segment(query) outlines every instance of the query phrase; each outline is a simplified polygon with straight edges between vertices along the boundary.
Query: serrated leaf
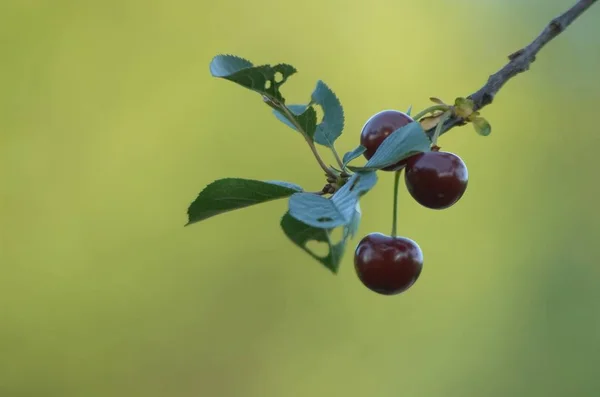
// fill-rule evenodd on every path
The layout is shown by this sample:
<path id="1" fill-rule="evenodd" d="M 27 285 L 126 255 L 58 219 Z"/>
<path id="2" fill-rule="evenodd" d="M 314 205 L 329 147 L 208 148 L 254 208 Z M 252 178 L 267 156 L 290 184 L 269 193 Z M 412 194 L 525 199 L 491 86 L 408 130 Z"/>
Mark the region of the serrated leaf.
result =
<path id="1" fill-rule="evenodd" d="M 406 115 L 410 116 L 412 111 L 413 107 L 414 106 L 410 105 L 406 112 Z"/>
<path id="2" fill-rule="evenodd" d="M 377 177 L 375 172 L 367 172 L 363 173 L 356 173 L 330 198 L 328 198 L 310 193 L 297 193 L 291 196 L 289 202 L 289 211 L 290 215 L 302 222 L 310 226 L 325 229 L 329 229 L 350 224 L 352 221 L 356 206 L 360 198 L 370 190 L 377 183 Z"/>
<path id="3" fill-rule="evenodd" d="M 211 62 L 210 67 L 211 74 L 215 77 L 226 77 L 234 74 L 244 69 L 248 69 L 254 66 L 249 60 L 244 59 L 244 58 L 229 54 L 224 55 L 218 55 L 213 58 Z"/>
<path id="4" fill-rule="evenodd" d="M 375 153 L 363 167 L 356 167 L 348 166 L 352 171 L 372 171 L 380 169 L 396 163 L 416 153 L 430 151 L 431 143 L 419 122 L 412 122 L 395 131 L 384 140 Z"/>
<path id="5" fill-rule="evenodd" d="M 303 188 L 296 184 L 290 182 L 284 181 L 272 180 L 268 180 L 270 181 L 265 181 L 266 183 L 273 184 L 288 188 L 297 191 L 295 192 L 299 192 L 303 191 Z"/>
<path id="6" fill-rule="evenodd" d="M 319 80 L 316 87 L 311 96 L 311 102 L 320 105 L 323 110 L 323 120 L 317 125 L 314 137 L 314 141 L 322 146 L 333 147 L 334 143 L 342 133 L 345 121 L 343 108 L 339 100 L 335 94 L 323 81 Z"/>
<path id="7" fill-rule="evenodd" d="M 487 120 L 485 118 L 481 117 L 475 117 L 472 121 L 474 127 L 477 133 L 482 136 L 487 136 L 491 134 L 491 126 Z"/>
<path id="8" fill-rule="evenodd" d="M 244 87 L 281 102 L 285 101 L 279 90 L 280 86 L 292 75 L 298 71 L 292 66 L 287 64 L 267 65 L 254 66 L 251 62 L 243 58 L 232 55 L 217 55 L 212 60 L 210 64 L 210 71 L 212 76 L 225 79 L 236 83 Z M 282 78 L 278 83 L 275 79 L 276 73 L 281 73 Z"/>
<path id="9" fill-rule="evenodd" d="M 296 121 L 307 135 L 313 139 L 315 132 L 317 125 L 317 115 L 315 109 L 307 105 L 302 105 L 296 104 L 294 105 L 288 105 L 287 107 L 293 115 Z M 298 129 L 290 119 L 284 114 L 282 110 L 274 108 L 273 113 L 276 118 L 291 128 L 298 131 Z"/>
<path id="10" fill-rule="evenodd" d="M 294 184 L 288 182 L 274 181 L 265 182 L 256 180 L 236 178 L 225 178 L 213 182 L 204 188 L 188 208 L 188 222 L 186 226 L 226 212 L 247 207 L 266 202 L 291 196 L 296 193 L 302 192 L 302 188 Z"/>
<path id="11" fill-rule="evenodd" d="M 355 159 L 359 157 L 366 151 L 366 147 L 360 145 L 351 151 L 344 154 L 343 159 L 343 165 L 345 166 L 350 162 Z"/>

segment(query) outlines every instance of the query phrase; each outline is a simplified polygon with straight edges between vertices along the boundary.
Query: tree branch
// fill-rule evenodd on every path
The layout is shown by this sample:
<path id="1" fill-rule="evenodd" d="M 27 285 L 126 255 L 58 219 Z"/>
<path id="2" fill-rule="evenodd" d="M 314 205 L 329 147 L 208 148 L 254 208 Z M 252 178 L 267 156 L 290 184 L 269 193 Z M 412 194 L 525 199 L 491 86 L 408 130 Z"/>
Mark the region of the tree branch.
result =
<path id="1" fill-rule="evenodd" d="M 491 75 L 485 85 L 475 92 L 467 97 L 475 103 L 474 110 L 478 110 L 492 103 L 493 99 L 502 87 L 512 78 L 519 74 L 528 70 L 532 62 L 534 62 L 539 51 L 548 43 L 561 33 L 573 22 L 598 0 L 578 0 L 576 4 L 559 16 L 553 19 L 535 39 L 525 47 L 509 55 L 509 62 L 497 72 Z M 467 124 L 463 119 L 456 117 L 451 117 L 444 123 L 440 135 L 455 127 Z M 427 130 L 428 137 L 434 136 L 435 128 Z"/>

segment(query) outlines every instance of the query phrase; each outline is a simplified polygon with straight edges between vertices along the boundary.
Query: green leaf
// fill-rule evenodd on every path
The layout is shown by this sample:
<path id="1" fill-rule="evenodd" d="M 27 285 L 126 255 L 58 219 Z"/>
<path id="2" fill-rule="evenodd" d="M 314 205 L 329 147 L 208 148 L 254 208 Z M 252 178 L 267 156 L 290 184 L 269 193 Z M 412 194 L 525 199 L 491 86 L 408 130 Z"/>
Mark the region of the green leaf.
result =
<path id="1" fill-rule="evenodd" d="M 406 115 L 410 116 L 412 111 L 413 107 L 414 106 L 410 105 L 406 112 Z"/>
<path id="2" fill-rule="evenodd" d="M 188 222 L 186 226 L 199 221 L 230 211 L 277 199 L 288 197 L 298 192 L 302 192 L 302 188 L 294 184 L 288 182 L 272 181 L 266 182 L 255 180 L 236 178 L 225 178 L 213 182 L 207 186 L 201 192 L 188 208 Z"/>
<path id="3" fill-rule="evenodd" d="M 297 193 L 291 196 L 289 202 L 289 212 L 291 216 L 308 225 L 316 228 L 329 229 L 350 224 L 352 222 L 356 206 L 362 196 L 372 189 L 378 180 L 375 172 L 358 172 L 351 177 L 331 198 L 327 198 L 311 193 Z"/>
<path id="4" fill-rule="evenodd" d="M 296 121 L 307 135 L 313 139 L 315 132 L 317 125 L 317 115 L 315 110 L 313 107 L 306 105 L 300 105 L 296 104 L 294 105 L 288 105 L 287 107 L 293 115 Z M 298 130 L 292 121 L 286 116 L 282 110 L 278 109 L 273 109 L 273 113 L 277 119 L 298 132 Z"/>
<path id="5" fill-rule="evenodd" d="M 311 96 L 311 102 L 320 105 L 323 110 L 323 120 L 317 126 L 313 141 L 321 145 L 329 147 L 333 147 L 334 143 L 342 133 L 344 126 L 344 112 L 341 103 L 334 93 L 323 81 L 319 80 L 316 87 Z"/>
<path id="6" fill-rule="evenodd" d="M 344 238 L 353 238 L 358 230 L 361 221 L 362 215 L 360 204 L 361 203 L 357 202 L 356 205 L 354 214 L 351 221 L 348 225 L 345 226 L 344 233 Z"/>
<path id="7" fill-rule="evenodd" d="M 343 159 L 343 163 L 345 167 L 348 163 L 362 155 L 366 150 L 365 146 L 360 145 L 353 150 L 344 154 Z"/>
<path id="8" fill-rule="evenodd" d="M 210 64 L 210 71 L 212 76 L 225 79 L 236 83 L 251 90 L 283 103 L 284 99 L 279 90 L 280 86 L 292 75 L 298 71 L 292 66 L 287 64 L 267 65 L 254 66 L 251 62 L 243 58 L 237 56 L 226 54 L 228 55 L 218 55 L 213 58 Z M 281 74 L 281 81 L 276 81 L 275 77 L 277 73 Z"/>
<path id="9" fill-rule="evenodd" d="M 468 118 L 474 111 L 474 107 L 475 105 L 473 100 L 468 98 L 459 97 L 455 99 L 454 111 L 455 115 L 462 118 Z"/>
<path id="10" fill-rule="evenodd" d="M 396 163 L 418 152 L 429 152 L 431 143 L 419 122 L 412 122 L 391 133 L 381 144 L 375 153 L 363 167 L 348 167 L 354 171 L 371 171 L 380 169 Z"/>
<path id="11" fill-rule="evenodd" d="M 419 122 L 424 130 L 429 130 L 435 128 L 442 119 L 446 114 L 446 112 L 440 111 L 434 111 L 431 116 L 427 116 L 420 119 Z"/>
<path id="12" fill-rule="evenodd" d="M 311 96 L 311 104 L 307 105 L 300 105 L 296 104 L 287 106 L 287 109 L 292 113 L 295 120 L 306 134 L 319 144 L 332 148 L 335 141 L 341 134 L 344 127 L 344 115 L 342 107 L 338 99 L 325 83 L 318 81 L 317 85 Z M 291 128 L 298 131 L 298 129 L 284 109 L 271 104 L 275 117 Z M 312 104 L 319 104 L 323 109 L 324 114 L 322 122 L 317 125 L 317 114 Z"/>
<path id="13" fill-rule="evenodd" d="M 312 193 L 296 193 L 289 199 L 289 211 L 290 215 L 308 225 L 324 229 L 334 228 L 350 222 L 350 219 L 346 218 L 344 213 L 338 208 L 332 200 Z"/>
<path id="14" fill-rule="evenodd" d="M 435 97 L 430 97 L 429 99 L 434 103 L 438 104 L 439 105 L 444 105 L 448 106 L 439 98 Z"/>
<path id="15" fill-rule="evenodd" d="M 290 189 L 294 190 L 297 192 L 302 192 L 303 188 L 296 184 L 290 182 L 284 181 L 272 180 L 268 180 L 270 181 L 265 181 L 265 183 L 272 184 L 284 187 Z"/>
<path id="16" fill-rule="evenodd" d="M 295 244 L 328 269 L 335 274 L 338 272 L 349 239 L 353 238 L 359 226 L 361 218 L 361 213 L 360 206 L 357 202 L 355 211 L 351 222 L 343 228 L 343 236 L 340 242 L 332 242 L 331 237 L 332 229 L 315 228 L 300 221 L 291 216 L 289 212 L 283 216 L 280 224 L 287 237 Z M 328 244 L 329 253 L 324 257 L 316 255 L 307 245 L 309 241 L 315 241 Z"/>
<path id="17" fill-rule="evenodd" d="M 273 113 L 278 120 L 285 124 L 289 127 L 297 131 L 298 130 L 295 126 L 286 116 L 281 110 L 277 109 L 273 109 Z M 290 111 L 290 112 L 296 116 L 298 116 L 305 112 L 308 106 L 308 105 L 295 104 L 287 105 L 287 107 Z M 315 125 L 316 123 L 316 116 L 315 118 Z"/>
<path id="18" fill-rule="evenodd" d="M 346 240 L 344 239 L 339 243 L 336 244 L 331 241 L 331 231 L 326 229 L 312 227 L 294 218 L 287 212 L 282 218 L 280 224 L 287 237 L 294 243 L 327 268 L 333 273 L 337 273 L 345 250 Z M 328 254 L 324 257 L 319 256 L 309 249 L 307 245 L 309 241 L 315 241 L 328 244 L 329 250 Z"/>
<path id="19" fill-rule="evenodd" d="M 224 77 L 232 75 L 244 69 L 248 69 L 254 66 L 251 62 L 243 58 L 237 56 L 226 54 L 228 55 L 218 55 L 213 58 L 211 62 L 210 67 L 211 74 L 215 77 Z"/>
<path id="20" fill-rule="evenodd" d="M 491 134 L 491 126 L 487 120 L 485 118 L 477 116 L 472 121 L 474 127 L 477 133 L 482 136 L 487 136 Z"/>

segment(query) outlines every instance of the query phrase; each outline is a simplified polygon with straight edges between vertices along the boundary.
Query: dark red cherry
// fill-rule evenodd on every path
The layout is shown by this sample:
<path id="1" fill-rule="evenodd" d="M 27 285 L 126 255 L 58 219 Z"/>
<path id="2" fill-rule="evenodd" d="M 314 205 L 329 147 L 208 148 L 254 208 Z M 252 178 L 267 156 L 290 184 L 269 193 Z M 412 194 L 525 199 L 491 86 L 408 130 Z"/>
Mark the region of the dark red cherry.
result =
<path id="1" fill-rule="evenodd" d="M 430 152 L 420 153 L 408 159 L 407 165 L 405 169 L 405 183 L 410 194 L 417 202 L 426 207 L 432 209 L 444 209 L 449 207 L 456 203 L 463 195 L 467 187 L 468 181 L 468 170 L 461 158 L 454 154 L 446 152 L 432 151 Z"/>
<path id="2" fill-rule="evenodd" d="M 371 158 L 382 143 L 392 132 L 414 121 L 411 117 L 401 111 L 393 110 L 384 110 L 372 116 L 363 127 L 361 133 L 360 142 L 366 149 L 364 156 L 367 160 Z M 403 168 L 406 164 L 407 160 L 405 159 L 382 169 L 386 171 L 396 171 Z"/>
<path id="3" fill-rule="evenodd" d="M 378 233 L 371 233 L 363 238 L 359 243 L 355 251 L 354 261 L 356 273 L 363 284 L 371 290 L 383 295 L 394 295 L 405 291 L 413 285 L 421 274 L 423 263 L 423 254 L 417 243 L 410 239 L 403 237 L 393 237 Z"/>

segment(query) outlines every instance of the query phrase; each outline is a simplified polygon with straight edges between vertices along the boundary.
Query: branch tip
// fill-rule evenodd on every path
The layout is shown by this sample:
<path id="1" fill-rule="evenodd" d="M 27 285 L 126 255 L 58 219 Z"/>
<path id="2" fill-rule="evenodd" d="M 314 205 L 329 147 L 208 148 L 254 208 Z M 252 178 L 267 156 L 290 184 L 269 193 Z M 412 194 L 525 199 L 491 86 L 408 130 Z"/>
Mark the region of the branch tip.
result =
<path id="1" fill-rule="evenodd" d="M 509 62 L 494 74 L 490 75 L 485 85 L 475 92 L 467 97 L 474 101 L 474 110 L 478 110 L 492 103 L 496 95 L 505 84 L 512 78 L 521 73 L 530 69 L 530 65 L 536 60 L 536 56 L 542 48 L 561 33 L 565 31 L 567 27 L 588 9 L 598 0 L 578 0 L 574 5 L 562 14 L 551 20 L 541 33 L 531 42 L 526 46 L 512 53 L 508 56 Z M 455 117 L 450 117 L 443 125 L 440 136 L 452 128 L 466 124 L 465 120 Z M 435 134 L 435 127 L 426 131 L 430 138 Z"/>

